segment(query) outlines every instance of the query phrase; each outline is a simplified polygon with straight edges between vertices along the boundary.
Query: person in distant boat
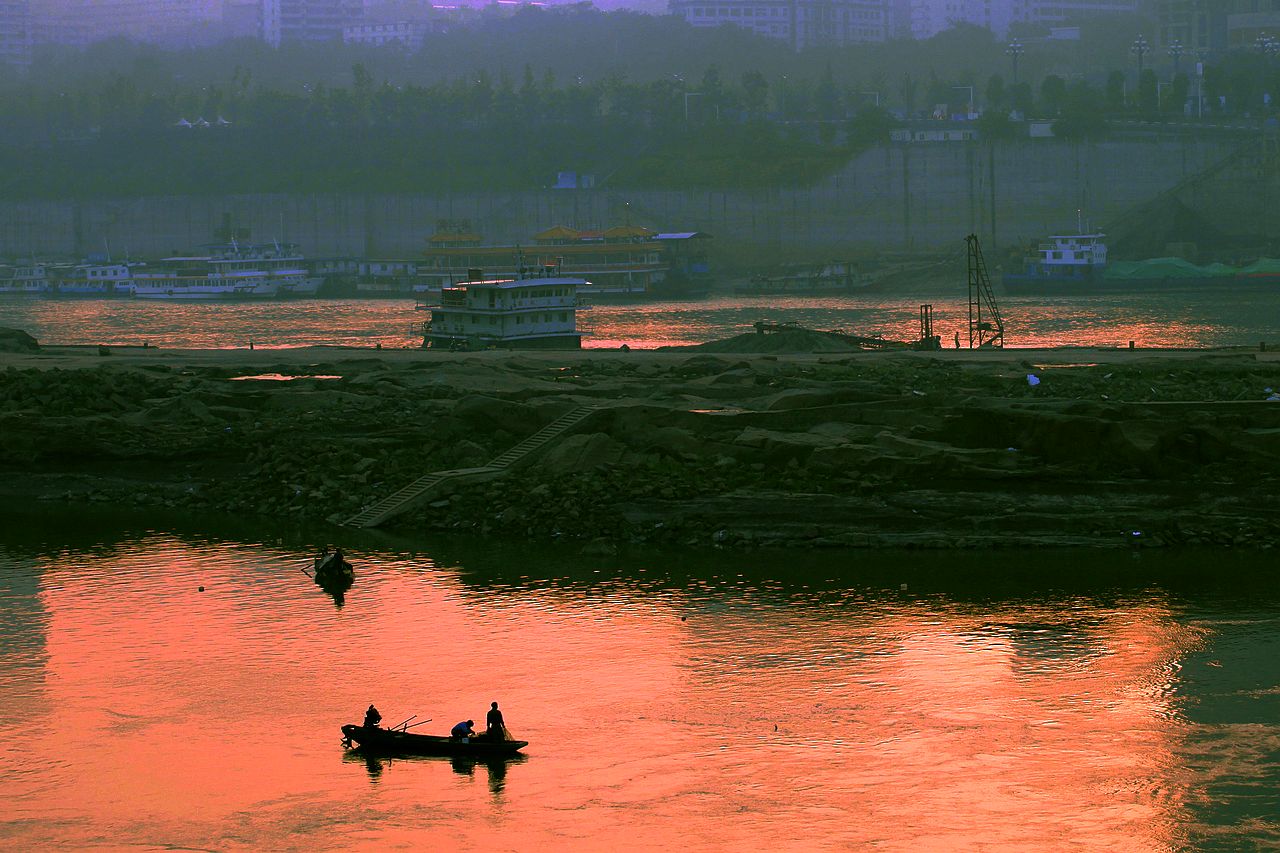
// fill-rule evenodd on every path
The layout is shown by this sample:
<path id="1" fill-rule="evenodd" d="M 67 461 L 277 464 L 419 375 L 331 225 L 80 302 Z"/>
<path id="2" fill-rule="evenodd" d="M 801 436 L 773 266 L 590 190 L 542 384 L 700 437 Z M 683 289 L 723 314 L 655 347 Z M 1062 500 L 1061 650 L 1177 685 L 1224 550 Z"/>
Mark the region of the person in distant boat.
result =
<path id="1" fill-rule="evenodd" d="M 367 728 L 377 728 L 382 718 L 381 715 L 373 704 L 371 704 L 365 714 L 363 726 Z"/>
<path id="2" fill-rule="evenodd" d="M 474 720 L 465 720 L 455 725 L 452 729 L 450 734 L 452 738 L 464 740 L 475 736 L 475 732 L 473 728 L 474 724 Z"/>
<path id="3" fill-rule="evenodd" d="M 487 712 L 486 721 L 486 735 L 493 740 L 505 740 L 505 727 L 502 713 L 498 707 L 498 703 L 495 701 L 491 703 L 491 709 Z"/>

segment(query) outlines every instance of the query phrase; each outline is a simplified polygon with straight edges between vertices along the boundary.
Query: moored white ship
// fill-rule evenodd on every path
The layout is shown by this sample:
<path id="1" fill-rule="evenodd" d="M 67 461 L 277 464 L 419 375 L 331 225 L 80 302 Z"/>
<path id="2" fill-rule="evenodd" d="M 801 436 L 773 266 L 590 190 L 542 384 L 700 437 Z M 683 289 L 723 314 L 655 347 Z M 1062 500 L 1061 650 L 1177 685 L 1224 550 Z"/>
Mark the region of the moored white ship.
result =
<path id="1" fill-rule="evenodd" d="M 132 296 L 134 287 L 133 274 L 135 263 L 85 263 L 49 268 L 46 295 L 56 297 L 95 297 Z"/>
<path id="2" fill-rule="evenodd" d="M 316 295 L 323 280 L 321 276 L 311 274 L 297 244 L 276 242 L 264 243 L 241 243 L 233 241 L 225 244 L 211 244 L 205 247 L 210 250 L 210 263 L 213 270 L 223 273 L 237 273 L 249 270 L 259 270 L 267 273 L 269 284 L 274 285 L 274 292 L 270 294 L 285 297 L 308 297 Z"/>
<path id="3" fill-rule="evenodd" d="M 46 265 L 37 263 L 25 265 L 0 266 L 0 294 L 41 295 L 48 289 L 48 282 Z"/>
<path id="4" fill-rule="evenodd" d="M 134 294 L 137 298 L 167 300 L 230 300 L 274 297 L 278 292 L 280 284 L 272 281 L 268 272 L 258 268 L 230 268 L 226 265 L 216 266 L 210 256 L 193 257 L 173 257 L 162 259 L 157 265 L 134 275 Z"/>
<path id="5" fill-rule="evenodd" d="M 574 349 L 580 348 L 582 333 L 576 329 L 577 289 L 587 284 L 584 279 L 560 275 L 557 266 L 549 265 L 538 269 L 538 276 L 484 279 L 479 270 L 473 270 L 469 280 L 441 289 L 441 306 L 431 308 L 431 320 L 423 324 L 423 345 L 431 347 L 460 347 L 474 349 L 488 347 Z"/>
<path id="6" fill-rule="evenodd" d="M 432 295 L 460 280 L 470 268 L 494 270 L 494 277 L 520 277 L 524 255 L 555 261 L 561 275 L 580 276 L 584 282 L 578 293 L 596 299 L 637 299 L 646 297 L 652 288 L 665 280 L 670 266 L 665 254 L 668 249 L 653 230 L 624 224 L 603 230 L 577 230 L 563 226 L 556 226 L 533 236 L 533 245 L 526 250 L 518 245 L 485 243 L 481 235 L 461 227 L 444 228 L 428 239 L 428 246 L 416 268 L 413 293 Z"/>

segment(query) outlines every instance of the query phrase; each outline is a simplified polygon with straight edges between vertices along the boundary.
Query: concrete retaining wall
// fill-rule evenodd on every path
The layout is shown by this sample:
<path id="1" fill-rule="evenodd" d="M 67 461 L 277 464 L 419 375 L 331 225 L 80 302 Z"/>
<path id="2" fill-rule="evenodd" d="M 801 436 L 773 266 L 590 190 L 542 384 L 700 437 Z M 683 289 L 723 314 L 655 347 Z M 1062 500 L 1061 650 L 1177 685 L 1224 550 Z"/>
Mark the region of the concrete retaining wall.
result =
<path id="1" fill-rule="evenodd" d="M 920 251 L 956 247 L 967 232 L 977 232 L 990 247 L 1034 240 L 1051 231 L 1074 228 L 1078 208 L 1095 225 L 1111 219 L 1221 161 L 1234 147 L 1226 141 L 1124 141 L 1090 144 L 1039 140 L 1011 145 L 953 144 L 898 144 L 866 151 L 837 173 L 805 189 L 744 191 L 628 191 L 607 189 L 408 195 L 252 195 L 0 203 L 0 255 L 79 255 L 109 247 L 115 255 L 152 256 L 187 250 L 210 240 L 227 213 L 235 225 L 248 228 L 255 239 L 282 238 L 300 243 L 308 255 L 416 256 L 440 219 L 466 219 L 490 241 L 529 242 L 532 234 L 552 225 L 607 226 L 628 221 L 665 230 L 699 230 L 711 233 L 720 252 L 835 253 L 869 249 Z"/>

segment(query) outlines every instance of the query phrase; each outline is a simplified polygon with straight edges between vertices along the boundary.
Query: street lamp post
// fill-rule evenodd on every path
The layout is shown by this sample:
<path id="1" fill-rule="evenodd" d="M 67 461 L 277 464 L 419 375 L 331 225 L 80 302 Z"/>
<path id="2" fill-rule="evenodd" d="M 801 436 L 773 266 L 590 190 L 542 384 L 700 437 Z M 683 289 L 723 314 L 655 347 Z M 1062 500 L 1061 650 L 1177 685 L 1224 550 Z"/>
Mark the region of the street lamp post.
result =
<path id="1" fill-rule="evenodd" d="M 1197 119 L 1203 119 L 1204 91 L 1204 72 L 1205 68 L 1204 63 L 1205 55 L 1204 51 L 1197 50 L 1196 55 L 1196 62 L 1195 66 L 1197 78 Z"/>
<path id="2" fill-rule="evenodd" d="M 1255 47 L 1261 51 L 1266 58 L 1266 66 L 1269 75 L 1270 69 L 1271 61 L 1280 51 L 1280 40 L 1270 36 L 1265 33 L 1260 33 L 1255 42 Z M 1269 108 L 1271 103 L 1271 98 L 1270 93 L 1264 92 L 1262 96 L 1264 107 Z"/>
<path id="3" fill-rule="evenodd" d="M 1018 68 L 1019 60 L 1025 49 L 1018 39 L 1014 38 L 1009 43 L 1004 52 L 1010 57 L 1012 66 L 1012 75 L 1013 85 L 1017 86 L 1018 80 Z"/>
<path id="4" fill-rule="evenodd" d="M 1173 62 L 1173 77 L 1176 78 L 1179 72 L 1179 64 L 1180 58 L 1184 51 L 1184 47 L 1180 41 L 1176 39 L 1168 46 L 1167 51 Z"/>
<path id="5" fill-rule="evenodd" d="M 1143 71 L 1145 55 L 1150 51 L 1150 47 L 1144 35 L 1140 34 L 1131 45 L 1130 50 L 1136 57 L 1138 74 L 1140 78 Z"/>

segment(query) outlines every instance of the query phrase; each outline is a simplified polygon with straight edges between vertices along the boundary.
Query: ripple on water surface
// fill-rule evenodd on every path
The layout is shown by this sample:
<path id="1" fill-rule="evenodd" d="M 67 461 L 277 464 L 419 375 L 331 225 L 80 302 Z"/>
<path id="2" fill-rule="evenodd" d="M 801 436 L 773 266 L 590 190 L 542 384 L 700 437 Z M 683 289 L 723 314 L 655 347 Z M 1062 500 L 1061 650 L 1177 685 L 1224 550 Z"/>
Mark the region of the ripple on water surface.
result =
<path id="1" fill-rule="evenodd" d="M 1259 565 L 1217 560 L 1234 585 L 1218 589 L 1167 555 L 1102 557 L 1086 572 L 1071 555 L 964 555 L 939 566 L 925 555 L 703 555 L 649 553 L 602 561 L 566 551 L 463 542 L 388 551 L 374 544 L 346 550 L 358 574 L 341 607 L 305 574 L 314 554 L 307 543 L 212 538 L 156 531 L 68 547 L 27 545 L 0 550 L 0 679 L 4 698 L 0 836 L 19 846 L 40 844 L 302 849 L 423 845 L 461 849 L 759 849 L 767 838 L 789 849 L 1177 849 L 1188 844 L 1219 849 L 1276 837 L 1280 606 Z M 513 734 L 531 741 L 526 759 L 502 765 L 343 756 L 337 728 L 375 701 L 388 722 L 431 720 L 419 730 L 442 732 L 464 716 L 480 720 L 491 701 L 500 700 Z M 1056 588 L 1027 578 L 1023 558 Z"/>

